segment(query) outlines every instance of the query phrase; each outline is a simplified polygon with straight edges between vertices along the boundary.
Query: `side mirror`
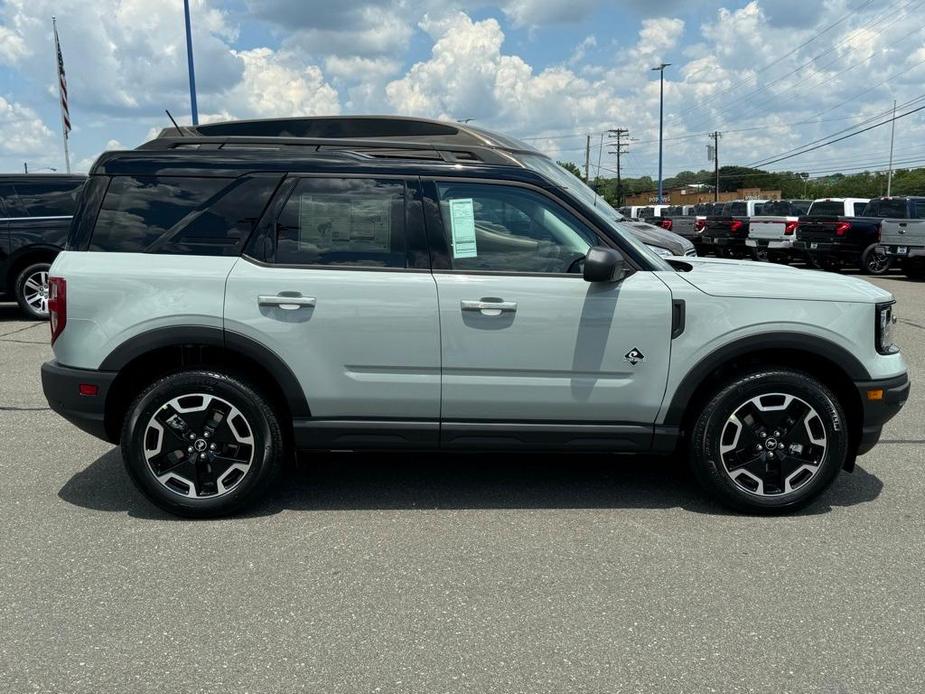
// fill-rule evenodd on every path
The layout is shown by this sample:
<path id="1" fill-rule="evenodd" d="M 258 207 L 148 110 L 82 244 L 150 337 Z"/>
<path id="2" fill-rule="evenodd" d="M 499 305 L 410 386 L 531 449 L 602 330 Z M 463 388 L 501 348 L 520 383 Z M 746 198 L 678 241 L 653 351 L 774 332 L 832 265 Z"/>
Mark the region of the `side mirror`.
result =
<path id="1" fill-rule="evenodd" d="M 584 259 L 583 268 L 583 279 L 588 282 L 616 282 L 622 280 L 625 274 L 624 258 L 618 251 L 607 247 L 596 246 L 589 249 Z"/>

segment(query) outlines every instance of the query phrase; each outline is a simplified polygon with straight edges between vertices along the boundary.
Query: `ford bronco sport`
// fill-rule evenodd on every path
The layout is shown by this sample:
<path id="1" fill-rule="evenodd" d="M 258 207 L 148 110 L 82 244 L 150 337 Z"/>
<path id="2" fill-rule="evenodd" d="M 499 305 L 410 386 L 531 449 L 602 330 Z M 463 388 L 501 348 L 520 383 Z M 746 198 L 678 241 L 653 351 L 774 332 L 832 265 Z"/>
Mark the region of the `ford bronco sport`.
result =
<path id="1" fill-rule="evenodd" d="M 746 512 L 785 512 L 807 504 L 877 442 L 883 424 L 900 410 L 909 392 L 906 366 L 892 339 L 894 297 L 863 280 L 778 266 L 701 258 L 662 259 L 633 237 L 622 217 L 569 172 L 523 143 L 462 124 L 384 117 L 226 123 L 169 130 L 137 151 L 104 153 L 92 167 L 67 242 L 51 270 L 51 331 L 55 359 L 42 366 L 43 389 L 52 408 L 79 427 L 121 447 L 128 473 L 145 495 L 170 513 L 200 517 L 232 513 L 259 498 L 295 450 L 333 449 L 662 453 L 684 450 L 699 481 L 717 500 Z"/>

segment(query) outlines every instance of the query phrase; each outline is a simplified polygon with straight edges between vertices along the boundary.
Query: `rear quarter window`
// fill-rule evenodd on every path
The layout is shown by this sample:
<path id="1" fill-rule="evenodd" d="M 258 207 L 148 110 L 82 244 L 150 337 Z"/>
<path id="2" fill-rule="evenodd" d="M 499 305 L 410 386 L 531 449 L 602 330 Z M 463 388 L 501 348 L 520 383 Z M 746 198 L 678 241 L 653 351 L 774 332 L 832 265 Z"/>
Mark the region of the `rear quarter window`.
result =
<path id="1" fill-rule="evenodd" d="M 90 251 L 153 253 L 189 255 L 238 255 L 260 217 L 279 180 L 277 176 L 260 176 L 233 178 L 130 176 L 114 176 L 111 181 L 99 212 L 89 246 Z"/>
<path id="2" fill-rule="evenodd" d="M 13 184 L 11 188 L 22 214 L 27 217 L 51 217 L 72 216 L 76 207 L 77 195 L 83 183 L 80 179 L 79 180 L 19 182 Z"/>

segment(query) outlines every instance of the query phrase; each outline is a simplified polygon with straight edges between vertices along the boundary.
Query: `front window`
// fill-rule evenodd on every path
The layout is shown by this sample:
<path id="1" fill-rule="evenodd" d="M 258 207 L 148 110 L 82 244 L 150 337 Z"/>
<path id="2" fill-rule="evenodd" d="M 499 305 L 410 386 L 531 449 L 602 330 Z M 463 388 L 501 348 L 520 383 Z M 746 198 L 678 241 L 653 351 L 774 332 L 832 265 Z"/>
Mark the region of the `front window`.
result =
<path id="1" fill-rule="evenodd" d="M 542 175 L 557 186 L 566 190 L 581 201 L 603 226 L 614 235 L 622 239 L 637 252 L 647 258 L 654 269 L 669 270 L 674 269 L 635 236 L 626 218 L 609 205 L 606 200 L 589 187 L 579 178 L 544 155 L 536 154 L 518 153 L 517 157 L 524 166 Z"/>

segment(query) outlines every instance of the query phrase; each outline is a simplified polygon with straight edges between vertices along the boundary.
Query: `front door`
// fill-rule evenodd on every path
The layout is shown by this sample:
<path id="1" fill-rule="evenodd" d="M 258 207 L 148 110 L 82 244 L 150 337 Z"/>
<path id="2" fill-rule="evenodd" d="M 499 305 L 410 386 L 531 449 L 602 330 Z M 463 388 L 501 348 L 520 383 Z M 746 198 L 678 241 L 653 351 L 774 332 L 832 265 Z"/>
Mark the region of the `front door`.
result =
<path id="1" fill-rule="evenodd" d="M 242 258 L 229 275 L 226 294 L 225 330 L 244 334 L 270 348 L 290 367 L 303 388 L 312 420 L 295 423 L 300 446 L 337 447 L 436 445 L 439 424 L 440 386 L 439 322 L 435 281 L 422 258 L 426 258 L 417 181 L 383 178 L 313 176 L 299 179 L 278 215 L 270 241 L 273 247 L 268 263 Z"/>
<path id="2" fill-rule="evenodd" d="M 540 190 L 512 184 L 441 180 L 425 184 L 431 201 L 427 234 L 446 250 L 448 269 L 434 269 L 440 305 L 443 366 L 442 416 L 444 445 L 568 445 L 630 450 L 646 446 L 665 392 L 671 340 L 671 292 L 651 271 L 636 271 L 617 283 L 587 283 L 581 276 L 581 261 L 590 246 L 601 243 L 594 230 L 571 211 Z"/>

